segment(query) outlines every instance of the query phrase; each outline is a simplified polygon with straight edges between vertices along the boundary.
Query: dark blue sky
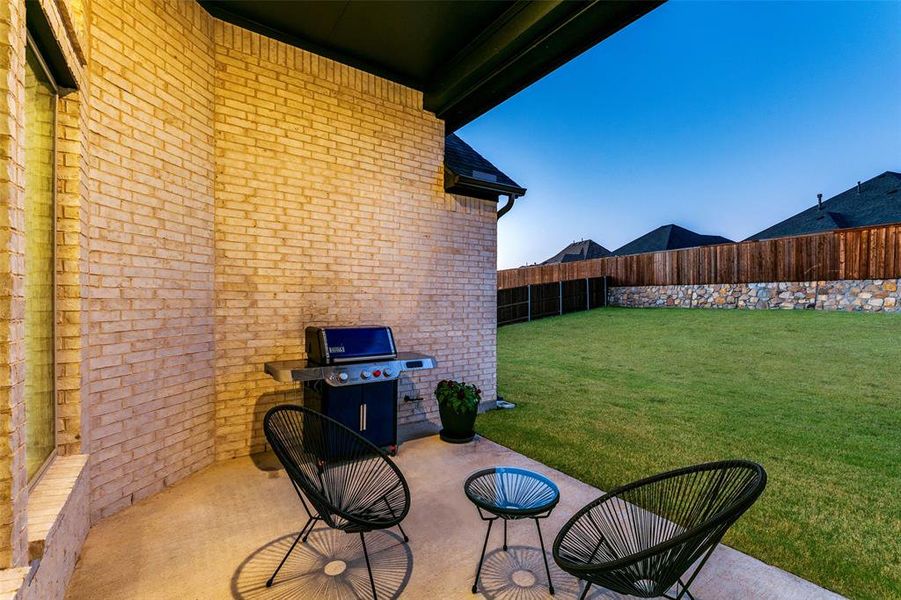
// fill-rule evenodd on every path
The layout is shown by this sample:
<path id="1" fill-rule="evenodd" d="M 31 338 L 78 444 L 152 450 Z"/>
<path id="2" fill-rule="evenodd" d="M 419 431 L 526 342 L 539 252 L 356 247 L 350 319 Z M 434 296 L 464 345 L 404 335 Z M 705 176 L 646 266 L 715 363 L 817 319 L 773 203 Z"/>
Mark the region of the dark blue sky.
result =
<path id="1" fill-rule="evenodd" d="M 659 225 L 673 222 L 702 233 L 717 234 L 739 240 L 815 203 L 818 191 L 827 198 L 887 170 L 901 170 L 901 2 L 706 3 L 674 1 L 664 5 L 457 132 L 468 142 L 530 191 L 499 224 L 498 259 L 501 268 L 544 260 L 575 239 L 591 238 L 612 250 Z"/>

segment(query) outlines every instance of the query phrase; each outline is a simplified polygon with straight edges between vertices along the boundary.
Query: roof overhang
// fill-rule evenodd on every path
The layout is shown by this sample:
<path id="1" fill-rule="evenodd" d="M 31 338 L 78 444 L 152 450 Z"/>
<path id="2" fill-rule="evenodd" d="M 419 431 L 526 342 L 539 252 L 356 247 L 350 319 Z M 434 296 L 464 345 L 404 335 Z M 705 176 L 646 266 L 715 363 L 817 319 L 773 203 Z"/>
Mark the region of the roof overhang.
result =
<path id="1" fill-rule="evenodd" d="M 284 0 L 198 0 L 214 17 L 423 91 L 424 107 L 445 121 L 448 133 L 458 129 L 576 56 L 660 5 L 662 1 L 564 1 L 456 2 L 451 0 L 395 1 L 348 0 L 344 2 Z"/>
<path id="2" fill-rule="evenodd" d="M 445 188 L 447 192 L 483 199 L 498 201 L 499 196 L 508 196 L 521 197 L 527 192 L 526 188 L 509 185 L 499 182 L 485 180 L 470 176 L 455 174 L 446 164 L 445 173 Z"/>

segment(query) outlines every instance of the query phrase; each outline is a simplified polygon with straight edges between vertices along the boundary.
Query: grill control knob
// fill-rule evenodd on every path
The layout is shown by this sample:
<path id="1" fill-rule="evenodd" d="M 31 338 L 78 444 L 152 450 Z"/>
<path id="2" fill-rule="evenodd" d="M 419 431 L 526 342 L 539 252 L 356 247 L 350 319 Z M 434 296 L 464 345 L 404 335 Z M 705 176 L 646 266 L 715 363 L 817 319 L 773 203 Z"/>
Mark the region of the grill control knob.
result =
<path id="1" fill-rule="evenodd" d="M 393 375 L 393 371 L 390 369 L 386 368 L 384 371 L 384 376 L 386 377 L 390 377 Z"/>
<path id="2" fill-rule="evenodd" d="M 339 372 L 337 375 L 338 380 L 343 383 L 343 382 L 347 382 L 349 378 L 348 374 L 345 372 Z"/>
<path id="3" fill-rule="evenodd" d="M 362 371 L 360 374 L 361 379 L 367 379 L 370 377 L 370 373 L 367 371 Z"/>

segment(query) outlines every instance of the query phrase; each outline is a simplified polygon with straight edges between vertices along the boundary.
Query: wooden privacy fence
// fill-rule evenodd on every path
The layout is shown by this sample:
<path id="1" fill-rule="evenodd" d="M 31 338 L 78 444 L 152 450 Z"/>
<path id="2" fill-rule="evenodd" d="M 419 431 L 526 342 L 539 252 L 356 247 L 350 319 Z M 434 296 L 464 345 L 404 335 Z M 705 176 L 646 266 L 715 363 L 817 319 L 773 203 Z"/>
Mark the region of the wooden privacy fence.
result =
<path id="1" fill-rule="evenodd" d="M 901 277 L 901 223 L 885 226 L 840 230 L 817 234 L 758 241 L 752 241 L 659 252 L 500 270 L 497 279 L 499 290 L 525 286 L 607 276 L 612 286 L 693 285 L 709 283 L 735 283 L 864 279 L 888 279 Z"/>
<path id="2" fill-rule="evenodd" d="M 606 277 L 598 277 L 522 286 L 497 290 L 497 322 L 498 326 L 591 309 L 607 305 L 607 291 L 608 281 Z"/>

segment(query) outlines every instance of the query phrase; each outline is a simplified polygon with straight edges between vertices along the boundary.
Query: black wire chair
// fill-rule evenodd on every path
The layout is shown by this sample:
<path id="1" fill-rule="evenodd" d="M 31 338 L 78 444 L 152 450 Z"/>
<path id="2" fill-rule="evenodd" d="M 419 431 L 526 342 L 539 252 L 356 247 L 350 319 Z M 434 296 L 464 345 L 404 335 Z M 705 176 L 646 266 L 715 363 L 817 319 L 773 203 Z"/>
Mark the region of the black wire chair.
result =
<path id="1" fill-rule="evenodd" d="M 408 485 L 400 471 L 384 451 L 342 424 L 313 410 L 295 405 L 280 405 L 269 410 L 264 418 L 263 427 L 266 438 L 285 469 L 309 517 L 306 523 L 266 585 L 270 587 L 279 571 L 302 537 L 305 542 L 318 520 L 330 527 L 348 533 L 359 533 L 374 598 L 377 594 L 363 533 L 398 526 L 405 543 L 409 541 L 400 524 L 410 509 L 410 493 Z"/>
<path id="2" fill-rule="evenodd" d="M 645 598 L 662 597 L 679 600 L 685 596 L 693 600 L 689 587 L 728 529 L 757 499 L 766 485 L 766 471 L 759 465 L 748 461 L 734 460 L 709 463 L 675 470 L 625 485 L 606 494 L 583 508 L 568 521 L 556 537 L 553 547 L 554 559 L 563 570 L 586 582 L 581 598 L 584 599 L 593 584 L 624 594 Z M 684 582 L 682 578 L 699 558 L 700 563 Z M 674 597 L 667 594 L 677 584 L 678 595 Z"/>

